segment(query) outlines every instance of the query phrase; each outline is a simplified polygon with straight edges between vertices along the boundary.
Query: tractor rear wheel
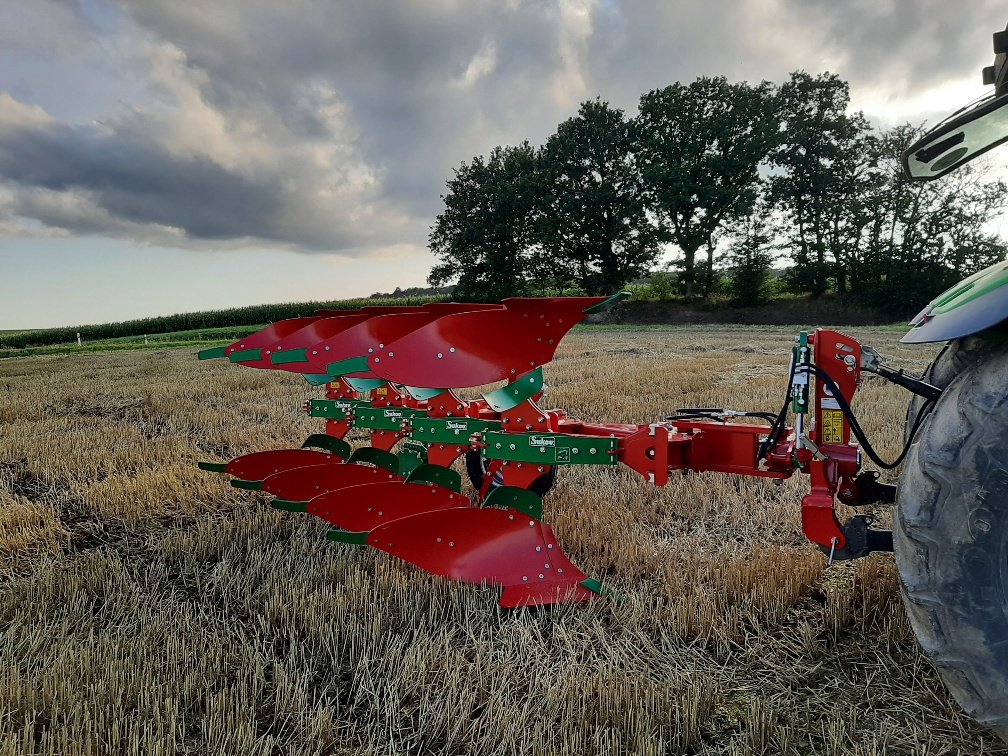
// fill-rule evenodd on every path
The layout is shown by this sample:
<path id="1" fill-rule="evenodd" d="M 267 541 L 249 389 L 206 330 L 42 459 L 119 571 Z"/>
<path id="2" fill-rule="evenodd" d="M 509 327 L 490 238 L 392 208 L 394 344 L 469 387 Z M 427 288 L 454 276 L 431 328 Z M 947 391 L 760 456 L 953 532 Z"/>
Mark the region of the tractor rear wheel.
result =
<path id="1" fill-rule="evenodd" d="M 899 484 L 894 529 L 895 556 L 903 584 L 903 597 L 911 627 L 955 698 L 969 714 L 1008 740 L 1008 345 L 1004 344 L 966 353 L 953 348 L 942 370 L 968 354 L 983 358 L 969 360 L 960 373 L 949 380 L 909 455 Z M 931 378 L 937 381 L 946 376 L 935 371 Z"/>
<path id="2" fill-rule="evenodd" d="M 970 336 L 949 342 L 939 353 L 920 377 L 924 381 L 940 389 L 945 389 L 955 377 L 977 362 L 989 346 L 987 342 L 975 336 Z M 927 401 L 923 396 L 913 395 L 908 407 L 904 429 L 904 443 L 908 443 L 916 418 Z"/>

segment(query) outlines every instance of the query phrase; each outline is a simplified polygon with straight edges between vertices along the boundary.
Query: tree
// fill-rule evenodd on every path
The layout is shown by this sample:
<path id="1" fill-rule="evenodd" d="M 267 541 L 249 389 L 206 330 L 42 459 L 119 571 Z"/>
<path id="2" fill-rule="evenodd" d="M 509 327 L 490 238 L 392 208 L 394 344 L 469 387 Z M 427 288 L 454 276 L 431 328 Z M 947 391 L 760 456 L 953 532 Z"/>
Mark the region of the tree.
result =
<path id="1" fill-rule="evenodd" d="M 430 250 L 440 259 L 429 275 L 428 281 L 433 287 L 457 280 L 455 296 L 460 299 L 480 301 L 497 301 L 523 292 L 528 273 L 529 258 L 541 197 L 536 151 L 526 142 L 516 147 L 495 148 L 488 158 L 476 157 L 468 164 L 463 163 L 447 184 L 448 192 L 442 196 L 446 208 L 437 217 L 429 237 Z"/>
<path id="2" fill-rule="evenodd" d="M 543 178 L 544 200 L 538 228 L 543 260 L 560 274 L 572 276 L 587 294 L 611 294 L 640 273 L 655 259 L 658 243 L 656 230 L 648 218 L 639 176 L 633 162 L 633 130 L 622 112 L 597 99 L 582 103 L 576 116 L 560 124 L 541 151 L 540 160 Z"/>
<path id="3" fill-rule="evenodd" d="M 701 77 L 687 86 L 679 83 L 642 95 L 637 123 L 639 135 L 638 161 L 651 208 L 661 223 L 668 240 L 674 242 L 683 253 L 683 277 L 688 297 L 693 295 L 696 276 L 696 252 L 704 245 L 707 249 L 707 262 L 701 283 L 705 294 L 711 289 L 715 238 L 724 225 L 749 214 L 756 200 L 760 166 L 777 143 L 778 124 L 774 87 L 766 82 L 754 86 L 747 83 L 730 83 L 723 77 Z"/>
<path id="4" fill-rule="evenodd" d="M 873 168 L 874 180 L 862 183 L 859 192 L 868 216 L 860 246 L 863 251 L 853 282 L 859 294 L 899 316 L 911 315 L 937 294 L 957 281 L 1004 258 L 1006 251 L 1004 241 L 986 229 L 988 221 L 1002 211 L 1008 198 L 1008 188 L 1003 181 L 988 181 L 975 166 L 964 166 L 939 181 L 912 182 L 902 173 L 901 154 L 920 135 L 920 130 L 905 124 L 883 132 L 871 144 L 872 150 L 863 157 Z"/>
<path id="5" fill-rule="evenodd" d="M 827 291 L 831 274 L 839 277 L 838 291 L 846 290 L 844 261 L 851 251 L 851 243 L 859 234 L 857 226 L 866 219 L 858 213 L 859 179 L 865 167 L 864 156 L 869 127 L 861 113 L 848 114 L 849 90 L 847 83 L 834 74 L 824 73 L 814 77 L 803 71 L 793 73 L 780 90 L 781 140 L 772 157 L 773 164 L 784 171 L 771 179 L 771 195 L 792 222 L 789 238 L 796 267 L 791 278 L 817 295 Z"/>
<path id="6" fill-rule="evenodd" d="M 770 249 L 773 233 L 770 220 L 771 209 L 765 201 L 761 201 L 754 207 L 754 211 L 739 223 L 728 251 L 728 261 L 730 266 L 731 286 L 733 297 L 736 303 L 743 306 L 754 306 L 766 303 L 769 297 L 768 287 L 770 270 L 774 257 Z"/>

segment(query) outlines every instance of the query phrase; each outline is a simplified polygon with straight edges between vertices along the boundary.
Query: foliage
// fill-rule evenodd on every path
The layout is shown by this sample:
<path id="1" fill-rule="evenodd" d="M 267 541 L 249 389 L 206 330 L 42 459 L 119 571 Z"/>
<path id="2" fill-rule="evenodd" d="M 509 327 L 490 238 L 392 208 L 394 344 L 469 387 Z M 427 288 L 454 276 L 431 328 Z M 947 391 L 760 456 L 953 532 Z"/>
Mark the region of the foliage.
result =
<path id="1" fill-rule="evenodd" d="M 429 280 L 436 285 L 458 280 L 457 298 L 495 300 L 524 291 L 545 294 L 611 294 L 646 268 L 662 243 L 674 247 L 679 276 L 655 275 L 636 296 L 653 299 L 701 295 L 712 305 L 729 296 L 736 304 L 756 304 L 787 292 L 859 299 L 896 317 L 909 316 L 949 284 L 1005 257 L 1005 243 L 985 227 L 1008 201 L 1008 186 L 966 166 L 938 182 L 912 183 L 902 175 L 901 154 L 920 133 L 908 124 L 884 131 L 874 130 L 860 112 L 849 112 L 849 85 L 835 74 L 797 71 L 778 88 L 770 83 L 730 83 L 723 77 L 704 77 L 644 93 L 634 120 L 599 99 L 584 102 L 575 116 L 563 122 L 539 151 L 527 144 L 495 150 L 462 166 L 448 183 L 444 209 L 431 232 L 431 249 L 440 259 Z M 770 264 L 779 254 L 789 265 L 783 276 L 770 276 Z"/>
<path id="2" fill-rule="evenodd" d="M 641 184 L 641 176 L 633 162 L 634 137 L 631 125 L 620 111 L 597 99 L 582 103 L 578 115 L 560 124 L 539 155 L 545 198 L 539 217 L 539 237 L 543 256 L 556 272 L 566 263 L 568 272 L 586 293 L 604 296 L 618 290 L 653 260 L 657 251 L 657 231 L 648 220 Z"/>
<path id="3" fill-rule="evenodd" d="M 495 301 L 522 293 L 529 270 L 529 260 L 541 198 L 541 181 L 539 176 L 537 152 L 526 142 L 516 147 L 496 147 L 487 159 L 477 155 L 469 164 L 463 163 L 448 184 L 448 191 L 443 197 L 445 208 L 437 217 L 429 237 L 430 248 L 440 260 L 431 271 L 428 282 L 435 287 L 457 279 L 454 295 L 462 300 Z"/>
<path id="4" fill-rule="evenodd" d="M 744 220 L 729 249 L 728 256 L 730 268 L 730 289 L 734 302 L 742 306 L 754 306 L 765 304 L 770 299 L 770 271 L 773 260 L 773 255 L 769 248 L 772 238 L 768 212 L 769 208 L 764 204 Z"/>
<path id="5" fill-rule="evenodd" d="M 795 264 L 792 280 L 816 295 L 826 291 L 830 274 L 837 272 L 849 249 L 849 242 L 862 221 L 855 189 L 867 166 L 863 159 L 869 132 L 867 121 L 861 113 L 848 114 L 849 85 L 834 74 L 825 73 L 815 77 L 803 71 L 793 73 L 780 90 L 781 140 L 772 157 L 773 164 L 783 171 L 771 179 L 771 196 L 790 221 L 787 237 Z"/>
<path id="6" fill-rule="evenodd" d="M 725 224 L 748 215 L 756 202 L 760 183 L 759 168 L 775 145 L 778 136 L 776 95 L 772 84 L 729 83 L 724 77 L 702 77 L 687 85 L 679 83 L 642 95 L 636 123 L 639 131 L 638 161 L 648 199 L 667 236 L 683 253 L 683 278 L 687 295 L 692 295 L 697 278 L 696 252 L 705 245 L 708 257 L 699 280 L 703 293 L 709 293 L 713 280 L 714 254 L 717 236 Z"/>

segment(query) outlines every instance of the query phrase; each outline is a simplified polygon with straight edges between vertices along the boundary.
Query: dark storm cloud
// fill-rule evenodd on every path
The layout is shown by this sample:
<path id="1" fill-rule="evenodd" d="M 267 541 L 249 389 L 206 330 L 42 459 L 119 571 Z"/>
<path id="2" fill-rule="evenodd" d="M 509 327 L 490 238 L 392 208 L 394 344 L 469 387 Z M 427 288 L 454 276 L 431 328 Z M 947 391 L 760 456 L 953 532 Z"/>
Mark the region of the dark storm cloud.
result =
<path id="1" fill-rule="evenodd" d="M 111 33 L 100 29 L 119 28 L 118 42 L 109 46 L 126 67 L 147 72 L 149 99 L 103 116 L 101 125 L 74 125 L 18 116 L 4 120 L 0 100 L 0 179 L 11 197 L 5 213 L 75 232 L 141 236 L 145 227 L 176 230 L 190 240 L 259 239 L 303 249 L 364 253 L 369 249 L 398 242 L 421 245 L 452 167 L 501 143 L 540 142 L 585 99 L 599 95 L 632 112 L 642 91 L 705 74 L 725 74 L 734 79 L 783 79 L 790 70 L 830 68 L 851 81 L 852 91 L 882 91 L 895 101 L 952 78 L 973 74 L 989 59 L 989 34 L 1006 20 L 996 2 L 970 3 L 968 17 L 959 3 L 910 0 L 750 0 L 661 3 L 632 0 L 592 2 L 335 2 L 224 0 L 198 7 L 175 0 L 122 0 L 117 24 L 81 19 L 76 37 Z M 76 16 L 73 3 L 51 5 L 64 27 Z"/>
<path id="2" fill-rule="evenodd" d="M 81 190 L 95 196 L 99 205 L 115 216 L 133 223 L 174 226 L 182 219 L 181 227 L 191 236 L 212 239 L 234 237 L 236 229 L 244 226 L 252 236 L 265 235 L 278 208 L 276 182 L 247 180 L 223 170 L 208 161 L 175 158 L 127 135 L 98 133 L 93 129 L 69 127 L 55 124 L 45 128 L 15 131 L 0 141 L 0 173 L 17 184 L 54 191 Z"/>

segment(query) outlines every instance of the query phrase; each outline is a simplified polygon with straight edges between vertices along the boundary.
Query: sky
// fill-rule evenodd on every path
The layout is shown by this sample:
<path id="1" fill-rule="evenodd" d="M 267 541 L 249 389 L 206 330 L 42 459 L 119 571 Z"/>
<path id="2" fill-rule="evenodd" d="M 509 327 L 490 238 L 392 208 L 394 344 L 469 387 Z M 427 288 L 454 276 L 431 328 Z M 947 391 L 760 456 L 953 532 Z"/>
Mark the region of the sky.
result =
<path id="1" fill-rule="evenodd" d="M 135 317 L 263 303 L 343 298 L 423 284 L 434 261 L 425 242 L 452 169 L 499 144 L 541 143 L 587 99 L 600 97 L 633 115 L 641 93 L 702 75 L 724 75 L 733 80 L 782 82 L 791 70 L 833 71 L 851 83 L 852 105 L 880 125 L 933 122 L 985 92 L 979 70 L 992 62 L 991 35 L 1008 21 L 1008 10 L 996 0 L 667 0 L 457 0 L 212 0 L 3 0 L 0 4 L 0 330 L 105 322 Z"/>

